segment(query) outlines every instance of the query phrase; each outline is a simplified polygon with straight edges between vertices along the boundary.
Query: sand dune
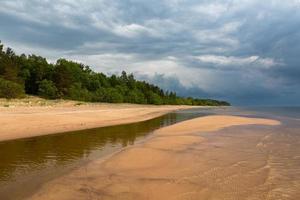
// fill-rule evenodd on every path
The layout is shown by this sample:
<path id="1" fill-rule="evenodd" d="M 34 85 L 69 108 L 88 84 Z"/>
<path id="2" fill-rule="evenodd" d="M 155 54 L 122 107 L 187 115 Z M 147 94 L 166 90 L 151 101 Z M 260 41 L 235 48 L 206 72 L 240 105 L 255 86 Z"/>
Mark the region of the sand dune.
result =
<path id="1" fill-rule="evenodd" d="M 246 139 L 238 136 L 238 134 L 225 136 L 216 131 L 235 125 L 280 125 L 279 121 L 264 119 L 249 118 L 230 116 L 208 116 L 187 121 L 163 128 L 155 132 L 152 137 L 143 143 L 126 149 L 104 160 L 97 160 L 66 175 L 46 184 L 29 199 L 35 200 L 39 199 L 54 200 L 58 199 L 62 200 L 89 199 L 171 199 L 248 199 L 263 199 L 268 193 L 268 186 L 262 188 L 266 190 L 261 191 L 256 187 L 265 183 L 270 169 L 266 166 L 266 157 L 256 145 L 260 140 L 261 134 L 253 133 L 249 134 L 245 132 Z M 213 141 L 206 135 L 215 135 Z M 238 130 L 247 130 L 239 128 Z"/>

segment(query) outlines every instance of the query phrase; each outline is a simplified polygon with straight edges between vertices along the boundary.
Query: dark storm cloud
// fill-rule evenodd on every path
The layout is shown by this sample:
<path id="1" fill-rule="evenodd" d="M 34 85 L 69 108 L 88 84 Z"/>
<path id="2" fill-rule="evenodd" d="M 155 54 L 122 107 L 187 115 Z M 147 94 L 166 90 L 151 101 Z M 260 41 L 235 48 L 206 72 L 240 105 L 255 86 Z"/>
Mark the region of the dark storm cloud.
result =
<path id="1" fill-rule="evenodd" d="M 300 47 L 300 4 L 298 0 L 283 1 L 277 0 L 262 1 L 258 0 L 188 0 L 151 0 L 147 1 L 129 0 L 106 1 L 100 0 L 73 1 L 69 0 L 38 1 L 34 0 L 2 0 L 0 8 L 0 38 L 5 43 L 13 47 L 18 51 L 35 52 L 52 59 L 60 57 L 59 56 L 77 60 L 93 66 L 95 70 L 103 71 L 109 73 L 125 70 L 135 73 L 137 77 L 153 82 L 168 90 L 173 90 L 182 95 L 225 99 L 237 104 L 300 104 L 296 101 L 300 96 L 298 89 L 300 85 L 300 61 L 299 57 Z"/>

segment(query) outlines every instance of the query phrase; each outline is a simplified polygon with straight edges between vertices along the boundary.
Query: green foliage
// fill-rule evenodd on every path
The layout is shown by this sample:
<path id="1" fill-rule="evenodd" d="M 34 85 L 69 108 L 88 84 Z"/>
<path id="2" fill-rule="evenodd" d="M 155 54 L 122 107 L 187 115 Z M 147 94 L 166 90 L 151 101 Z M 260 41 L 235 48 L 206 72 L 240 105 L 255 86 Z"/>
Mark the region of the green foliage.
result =
<path id="1" fill-rule="evenodd" d="M 80 83 L 76 83 L 72 85 L 71 85 L 68 91 L 68 93 L 67 97 L 70 99 L 82 101 L 90 101 L 92 100 L 92 96 L 90 92 L 85 88 L 82 88 L 81 84 Z"/>
<path id="2" fill-rule="evenodd" d="M 54 99 L 58 97 L 58 91 L 56 87 L 53 82 L 45 79 L 43 80 L 39 83 L 38 95 L 42 96 L 42 97 L 50 99 Z"/>
<path id="3" fill-rule="evenodd" d="M 16 98 L 21 98 L 25 96 L 24 87 L 23 89 L 22 85 L 16 83 L 11 81 L 0 78 L 0 98 L 5 98 L 9 99 Z"/>
<path id="4" fill-rule="evenodd" d="M 160 95 L 151 91 L 149 91 L 147 95 L 147 102 L 151 104 L 159 105 L 163 104 L 163 101 Z"/>
<path id="5" fill-rule="evenodd" d="M 166 92 L 156 86 L 143 81 L 139 81 L 134 78 L 133 74 L 127 74 L 124 70 L 119 77 L 118 75 L 106 76 L 105 74 L 93 72 L 90 67 L 82 64 L 64 59 L 60 59 L 54 64 L 48 63 L 46 59 L 42 57 L 34 55 L 27 56 L 23 54 L 19 56 L 14 53 L 9 47 L 5 50 L 0 41 L 0 93 L 1 97 L 12 98 L 19 97 L 24 95 L 24 87 L 27 94 L 36 95 L 51 99 L 60 98 L 70 99 L 84 101 L 119 103 L 153 104 L 158 105 L 168 104 L 173 105 L 209 105 L 213 106 L 220 105 L 230 105 L 226 102 L 207 99 L 197 99 L 189 97 L 187 98 L 178 97 L 175 92 Z"/>
<path id="6" fill-rule="evenodd" d="M 117 89 L 113 88 L 107 88 L 105 91 L 104 96 L 104 100 L 105 102 L 114 103 L 120 103 L 124 102 L 123 100 L 123 96 L 121 95 Z"/>
<path id="7" fill-rule="evenodd" d="M 148 103 L 147 102 L 147 101 L 143 93 L 140 91 L 136 89 L 134 90 L 129 90 L 126 95 L 125 98 L 126 100 L 125 101 L 129 103 L 144 104 Z"/>

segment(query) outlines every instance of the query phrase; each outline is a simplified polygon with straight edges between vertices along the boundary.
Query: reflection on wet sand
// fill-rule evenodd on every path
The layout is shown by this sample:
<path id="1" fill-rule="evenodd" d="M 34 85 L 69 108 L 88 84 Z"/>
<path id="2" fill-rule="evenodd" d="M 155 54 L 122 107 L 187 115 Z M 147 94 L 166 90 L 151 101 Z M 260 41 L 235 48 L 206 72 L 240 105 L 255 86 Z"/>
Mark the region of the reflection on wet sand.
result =
<path id="1" fill-rule="evenodd" d="M 300 136 L 294 133 L 300 128 L 296 126 L 285 126 L 274 120 L 224 116 L 211 116 L 191 120 L 158 130 L 151 138 L 144 143 L 131 147 L 105 160 L 98 160 L 74 171 L 67 175 L 50 182 L 29 199 L 299 199 L 300 177 L 300 156 L 299 152 Z M 231 127 L 233 125 L 245 125 Z"/>

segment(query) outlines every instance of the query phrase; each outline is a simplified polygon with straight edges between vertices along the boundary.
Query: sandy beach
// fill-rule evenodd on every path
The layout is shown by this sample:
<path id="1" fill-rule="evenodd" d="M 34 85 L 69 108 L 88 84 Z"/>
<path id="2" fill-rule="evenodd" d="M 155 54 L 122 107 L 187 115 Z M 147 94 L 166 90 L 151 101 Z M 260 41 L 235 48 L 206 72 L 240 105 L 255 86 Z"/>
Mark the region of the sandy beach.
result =
<path id="1" fill-rule="evenodd" d="M 270 160 L 270 155 L 264 155 L 264 148 L 270 136 L 264 132 L 258 135 L 260 129 L 253 132 L 244 125 L 255 125 L 255 127 L 262 127 L 263 131 L 269 127 L 280 125 L 279 121 L 269 119 L 249 118 L 233 116 L 219 116 L 207 116 L 186 121 L 157 130 L 151 137 L 144 142 L 125 149 L 105 159 L 93 161 L 88 164 L 45 184 L 29 199 L 34 200 L 44 199 L 46 200 L 105 199 L 234 199 L 272 199 L 272 181 L 276 181 L 271 176 L 272 162 L 265 163 Z M 239 134 L 232 134 L 238 131 L 243 133 L 244 138 Z M 226 134 L 221 131 L 231 130 Z"/>
<path id="2" fill-rule="evenodd" d="M 94 128 L 142 121 L 157 117 L 172 111 L 189 108 L 192 106 L 162 106 L 144 105 L 122 104 L 103 104 L 105 103 L 93 104 L 81 103 L 69 101 L 63 101 L 58 103 L 54 103 L 50 101 L 45 101 L 44 105 L 40 105 L 41 99 L 39 102 L 36 98 L 28 102 L 37 101 L 31 104 L 17 103 L 16 102 L 9 104 L 5 107 L 6 103 L 0 102 L 3 104 L 0 108 L 0 141 L 23 138 L 50 134 L 64 132 Z"/>

